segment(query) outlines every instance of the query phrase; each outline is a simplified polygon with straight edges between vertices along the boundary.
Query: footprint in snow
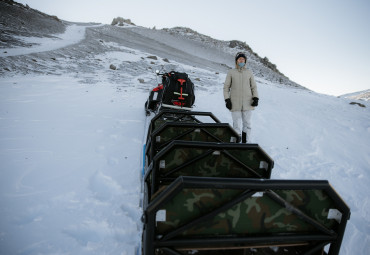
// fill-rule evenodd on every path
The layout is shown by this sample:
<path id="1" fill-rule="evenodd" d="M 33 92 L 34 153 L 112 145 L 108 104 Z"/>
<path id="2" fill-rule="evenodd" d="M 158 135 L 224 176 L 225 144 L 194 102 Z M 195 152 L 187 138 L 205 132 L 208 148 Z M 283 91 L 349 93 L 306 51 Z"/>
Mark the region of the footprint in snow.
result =
<path id="1" fill-rule="evenodd" d="M 95 198 L 101 201 L 105 202 L 112 199 L 113 198 L 122 194 L 122 190 L 121 186 L 116 183 L 110 176 L 105 175 L 99 171 L 98 171 L 90 178 L 89 183 L 89 187 L 90 189 L 93 193 Z"/>

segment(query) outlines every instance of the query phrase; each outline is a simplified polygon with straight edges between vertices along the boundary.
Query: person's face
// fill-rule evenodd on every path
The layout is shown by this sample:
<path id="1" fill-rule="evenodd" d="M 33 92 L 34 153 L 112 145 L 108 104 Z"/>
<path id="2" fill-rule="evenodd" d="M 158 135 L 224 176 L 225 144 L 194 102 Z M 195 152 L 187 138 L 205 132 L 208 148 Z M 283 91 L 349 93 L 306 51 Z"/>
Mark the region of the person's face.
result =
<path id="1" fill-rule="evenodd" d="M 237 60 L 238 65 L 239 63 L 243 63 L 246 62 L 244 57 L 239 57 Z"/>

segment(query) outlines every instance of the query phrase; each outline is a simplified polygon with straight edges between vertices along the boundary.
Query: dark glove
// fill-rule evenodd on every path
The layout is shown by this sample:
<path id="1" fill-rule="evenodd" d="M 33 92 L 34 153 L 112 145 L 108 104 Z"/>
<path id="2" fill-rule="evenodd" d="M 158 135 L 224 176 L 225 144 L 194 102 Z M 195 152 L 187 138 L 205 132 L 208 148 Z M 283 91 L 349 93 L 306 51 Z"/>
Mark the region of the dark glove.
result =
<path id="1" fill-rule="evenodd" d="M 251 105 L 251 106 L 255 106 L 254 107 L 258 106 L 258 104 L 259 98 L 255 97 L 252 98 L 253 101 Z"/>
<path id="2" fill-rule="evenodd" d="M 227 107 L 230 111 L 232 108 L 232 104 L 230 98 L 229 98 L 225 100 L 226 105 L 226 109 Z"/>

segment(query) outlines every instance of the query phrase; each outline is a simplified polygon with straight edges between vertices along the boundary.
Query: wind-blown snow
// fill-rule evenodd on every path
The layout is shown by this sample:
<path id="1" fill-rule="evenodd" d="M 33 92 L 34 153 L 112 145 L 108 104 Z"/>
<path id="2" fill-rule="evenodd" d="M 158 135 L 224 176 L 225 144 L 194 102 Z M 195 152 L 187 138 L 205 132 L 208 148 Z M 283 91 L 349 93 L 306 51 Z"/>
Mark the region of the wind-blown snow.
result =
<path id="1" fill-rule="evenodd" d="M 146 123 L 143 105 L 148 95 L 147 87 L 153 87 L 157 84 L 140 84 L 136 77 L 120 69 L 121 86 L 109 79 L 112 70 L 103 69 L 94 76 L 94 84 L 82 83 L 79 75 L 16 75 L 12 77 L 0 77 L 0 254 L 135 254 L 141 242 L 141 210 L 140 206 L 142 153 Z M 253 113 L 253 142 L 259 144 L 275 161 L 272 179 L 327 179 L 350 207 L 352 215 L 348 223 L 340 254 L 366 254 L 370 247 L 370 204 L 369 191 L 370 175 L 369 171 L 370 159 L 370 103 L 366 108 L 350 105 L 348 100 L 281 86 L 262 79 L 257 79 L 260 98 L 260 104 Z M 213 112 L 220 120 L 231 123 L 231 115 L 224 106 L 222 89 L 225 73 L 218 74 L 199 68 L 181 65 L 182 70 L 188 72 L 196 85 L 196 105 L 194 110 Z M 121 53 L 104 53 L 97 55 L 103 63 L 120 62 L 128 59 L 132 65 L 148 56 L 145 52 L 127 48 Z M 141 74 L 146 80 L 155 79 L 151 72 Z M 68 38 L 81 39 L 79 32 Z M 28 48 L 24 48 L 21 54 L 26 54 Z M 72 41 L 63 40 L 66 46 Z M 200 82 L 195 81 L 194 77 L 200 77 Z"/>
<path id="2" fill-rule="evenodd" d="M 27 37 L 21 36 L 17 36 L 17 38 L 27 43 L 33 44 L 33 46 L 28 48 L 24 47 L 8 48 L 1 49 L 0 53 L 0 57 L 12 56 L 16 56 L 34 53 L 47 51 L 54 50 L 74 44 L 80 41 L 84 38 L 85 32 L 86 27 L 92 27 L 90 26 L 69 25 L 71 26 L 67 26 L 65 33 L 56 35 L 54 38 Z"/>
<path id="3" fill-rule="evenodd" d="M 140 220 L 141 215 L 139 206 L 140 190 L 140 158 L 144 128 L 144 117 L 141 103 L 145 97 L 130 90 L 125 93 L 116 93 L 115 87 L 105 84 L 94 86 L 79 84 L 76 80 L 63 77 L 30 77 L 26 76 L 7 80 L 1 79 L 0 159 L 1 163 L 0 181 L 1 185 L 0 211 L 1 221 L 0 254 L 49 254 L 53 253 L 88 254 L 99 254 L 106 253 L 121 254 L 125 249 L 130 255 L 138 244 Z M 137 102 L 128 99 L 132 96 L 137 98 Z"/>

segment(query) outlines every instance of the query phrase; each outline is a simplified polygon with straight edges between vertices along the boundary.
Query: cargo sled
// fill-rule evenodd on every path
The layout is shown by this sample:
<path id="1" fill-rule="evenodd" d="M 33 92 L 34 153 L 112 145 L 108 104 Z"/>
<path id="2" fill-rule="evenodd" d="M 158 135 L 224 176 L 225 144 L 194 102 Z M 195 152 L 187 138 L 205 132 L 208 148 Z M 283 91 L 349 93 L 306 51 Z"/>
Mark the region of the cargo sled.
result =
<path id="1" fill-rule="evenodd" d="M 173 255 L 186 254 L 279 254 L 326 254 L 323 247 L 327 247 L 329 255 L 338 254 L 347 222 L 350 215 L 350 210 L 327 181 L 270 180 L 191 177 L 177 177 L 177 179 L 153 196 L 144 210 L 144 217 L 143 250 L 145 255 L 169 254 Z"/>
<path id="2" fill-rule="evenodd" d="M 259 255 L 324 255 L 338 255 L 347 223 L 350 216 L 350 209 L 327 181 L 291 180 L 269 180 L 274 162 L 257 144 L 239 144 L 241 138 L 229 124 L 220 122 L 211 112 L 193 112 L 183 108 L 173 109 L 162 108 L 164 93 L 148 129 L 144 155 L 145 171 L 143 182 L 143 232 L 142 251 L 143 255 Z"/>
<path id="3" fill-rule="evenodd" d="M 166 146 L 171 142 L 175 140 L 194 141 L 210 142 L 227 143 L 237 143 L 240 141 L 240 137 L 236 132 L 229 124 L 225 123 L 187 123 L 171 122 L 167 122 L 155 130 L 150 134 L 148 136 L 145 153 L 146 157 L 145 161 L 148 163 L 152 160 L 156 153 L 162 149 Z"/>
<path id="4" fill-rule="evenodd" d="M 222 177 L 225 178 L 258 178 L 269 179 L 271 175 L 271 171 L 274 163 L 272 159 L 256 144 L 217 143 L 180 141 L 175 140 L 156 154 L 148 168 L 144 179 L 148 194 L 149 200 L 151 195 L 158 191 L 159 187 L 171 184 L 178 176 Z"/>
<path id="5" fill-rule="evenodd" d="M 184 123 L 221 123 L 219 119 L 210 112 L 188 111 L 181 111 L 173 109 L 166 109 L 164 108 L 157 114 L 152 118 L 148 130 L 148 134 L 150 134 L 158 128 L 164 124 L 169 122 Z"/>

